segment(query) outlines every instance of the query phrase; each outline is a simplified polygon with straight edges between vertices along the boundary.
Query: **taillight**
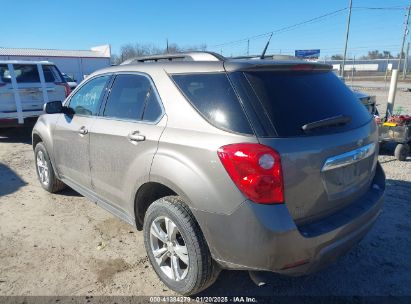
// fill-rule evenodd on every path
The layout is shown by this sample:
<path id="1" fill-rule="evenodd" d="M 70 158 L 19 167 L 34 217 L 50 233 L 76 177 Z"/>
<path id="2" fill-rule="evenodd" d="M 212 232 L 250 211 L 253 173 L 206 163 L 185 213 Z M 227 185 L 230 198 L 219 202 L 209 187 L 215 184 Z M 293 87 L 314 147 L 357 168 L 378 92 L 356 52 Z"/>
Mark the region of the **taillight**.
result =
<path id="1" fill-rule="evenodd" d="M 312 71 L 314 69 L 314 65 L 310 64 L 296 64 L 291 67 L 291 70 L 296 71 Z"/>
<path id="2" fill-rule="evenodd" d="M 280 154 L 272 148 L 260 144 L 246 143 L 241 143 L 239 144 L 233 144 L 224 146 L 218 149 L 217 153 L 223 165 L 233 181 L 244 195 L 256 203 L 284 203 L 284 189 L 281 162 Z"/>
<path id="3" fill-rule="evenodd" d="M 68 97 L 70 95 L 71 91 L 71 90 L 70 86 L 66 83 L 63 83 L 57 82 L 54 84 L 64 86 L 65 92 L 65 97 Z"/>

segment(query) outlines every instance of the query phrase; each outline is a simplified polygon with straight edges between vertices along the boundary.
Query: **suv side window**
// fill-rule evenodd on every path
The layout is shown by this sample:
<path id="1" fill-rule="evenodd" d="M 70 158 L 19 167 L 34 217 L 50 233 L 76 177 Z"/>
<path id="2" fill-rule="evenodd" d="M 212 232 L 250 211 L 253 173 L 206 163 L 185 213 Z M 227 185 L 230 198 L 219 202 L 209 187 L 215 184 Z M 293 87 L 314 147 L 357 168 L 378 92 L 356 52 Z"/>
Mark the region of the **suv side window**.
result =
<path id="1" fill-rule="evenodd" d="M 129 74 L 121 74 L 116 76 L 110 91 L 103 114 L 104 117 L 109 117 L 130 120 L 142 120 L 146 121 L 155 120 L 161 115 L 161 109 L 156 98 L 150 81 L 146 76 Z"/>
<path id="2" fill-rule="evenodd" d="M 208 74 L 177 74 L 172 76 L 174 81 L 189 101 L 194 107 L 208 122 L 217 127 L 225 130 L 245 134 L 254 134 L 236 95 L 225 73 L 210 73 Z"/>
<path id="3" fill-rule="evenodd" d="M 51 65 L 44 65 L 42 66 L 45 80 L 45 82 L 49 83 L 56 82 L 62 82 L 62 80 L 56 68 L 57 67 L 55 67 Z"/>
<path id="4" fill-rule="evenodd" d="M 151 88 L 148 94 L 149 94 L 146 101 L 145 109 L 143 115 L 143 121 L 149 121 L 153 122 L 157 120 L 161 115 L 162 113 L 162 109 L 153 89 L 154 88 Z"/>
<path id="5" fill-rule="evenodd" d="M 101 98 L 102 98 L 105 86 L 111 75 L 106 75 L 98 77 L 92 79 L 86 83 L 71 97 L 70 101 L 69 106 L 74 110 L 75 114 L 86 115 L 97 115 Z"/>
<path id="6" fill-rule="evenodd" d="M 14 64 L 13 66 L 16 77 L 17 84 L 18 83 L 33 83 L 40 82 L 39 71 L 38 73 L 37 65 L 31 64 Z"/>
<path id="7" fill-rule="evenodd" d="M 7 83 L 11 83 L 11 77 L 9 69 L 7 64 L 0 64 L 0 82 Z"/>

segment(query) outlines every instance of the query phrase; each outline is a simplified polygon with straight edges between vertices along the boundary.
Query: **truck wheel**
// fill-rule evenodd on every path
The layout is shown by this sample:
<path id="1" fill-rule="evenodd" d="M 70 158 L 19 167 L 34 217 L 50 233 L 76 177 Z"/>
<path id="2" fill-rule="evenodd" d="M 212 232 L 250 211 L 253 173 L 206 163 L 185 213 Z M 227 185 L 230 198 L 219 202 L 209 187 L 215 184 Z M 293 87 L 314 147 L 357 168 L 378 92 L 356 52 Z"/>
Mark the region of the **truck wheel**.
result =
<path id="1" fill-rule="evenodd" d="M 35 156 L 36 170 L 38 178 L 42 187 L 48 192 L 55 193 L 65 188 L 65 184 L 58 179 L 55 175 L 49 156 L 45 147 L 43 143 L 39 142 L 35 147 L 34 152 Z"/>
<path id="2" fill-rule="evenodd" d="M 197 293 L 213 284 L 217 278 L 220 271 L 219 267 L 213 260 L 206 242 L 198 224 L 190 210 L 179 196 L 169 196 L 159 199 L 150 205 L 145 215 L 144 224 L 144 241 L 147 253 L 152 266 L 159 277 L 169 288 L 183 295 L 191 295 Z"/>
<path id="3" fill-rule="evenodd" d="M 397 159 L 401 161 L 405 161 L 410 151 L 410 146 L 407 144 L 397 144 L 396 148 L 395 149 L 394 154 Z"/>

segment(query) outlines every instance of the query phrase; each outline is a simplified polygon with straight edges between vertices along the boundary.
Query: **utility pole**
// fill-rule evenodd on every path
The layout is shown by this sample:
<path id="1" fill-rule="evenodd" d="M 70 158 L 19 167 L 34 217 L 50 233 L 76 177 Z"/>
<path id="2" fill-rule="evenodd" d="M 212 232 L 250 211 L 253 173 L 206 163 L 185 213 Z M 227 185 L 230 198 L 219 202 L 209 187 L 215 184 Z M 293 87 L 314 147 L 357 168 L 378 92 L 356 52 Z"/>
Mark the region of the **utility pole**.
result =
<path id="1" fill-rule="evenodd" d="M 404 27 L 404 31 L 403 35 L 402 44 L 400 52 L 400 57 L 398 62 L 398 66 L 397 68 L 399 72 L 401 68 L 401 64 L 405 41 L 408 34 L 408 26 L 410 14 L 411 6 L 409 6 L 407 10 L 407 13 L 405 17 Z"/>
<path id="2" fill-rule="evenodd" d="M 344 53 L 342 67 L 340 76 L 344 79 L 344 73 L 346 57 L 348 42 L 350 26 L 351 15 L 352 11 L 352 0 L 349 0 L 349 12 L 347 22 L 346 35 Z"/>
<path id="3" fill-rule="evenodd" d="M 405 55 L 403 67 L 403 74 L 402 79 L 405 80 L 407 75 L 408 64 L 408 60 L 409 54 L 410 43 L 408 41 L 407 45 Z"/>
<path id="4" fill-rule="evenodd" d="M 247 43 L 247 56 L 249 56 L 249 51 L 250 41 L 248 38 Z"/>
<path id="5" fill-rule="evenodd" d="M 169 53 L 169 48 L 168 37 L 166 40 L 166 53 Z"/>
<path id="6" fill-rule="evenodd" d="M 384 82 L 384 90 L 386 87 L 388 77 L 389 69 L 389 58 L 390 54 L 388 52 L 387 56 L 386 65 L 385 77 Z"/>
<path id="7" fill-rule="evenodd" d="M 353 86 L 354 77 L 355 67 L 355 54 L 352 61 L 351 79 L 351 85 Z"/>

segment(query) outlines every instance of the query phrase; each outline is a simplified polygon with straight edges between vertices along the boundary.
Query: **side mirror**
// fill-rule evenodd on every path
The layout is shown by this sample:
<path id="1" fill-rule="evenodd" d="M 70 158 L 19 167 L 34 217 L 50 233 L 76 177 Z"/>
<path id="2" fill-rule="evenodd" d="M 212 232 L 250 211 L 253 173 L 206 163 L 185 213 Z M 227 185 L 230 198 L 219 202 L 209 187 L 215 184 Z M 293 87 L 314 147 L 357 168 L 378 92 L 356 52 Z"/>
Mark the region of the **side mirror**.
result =
<path id="1" fill-rule="evenodd" d="M 50 101 L 52 102 L 47 102 L 44 106 L 44 112 L 48 114 L 64 113 L 63 112 L 63 106 L 61 101 Z"/>

